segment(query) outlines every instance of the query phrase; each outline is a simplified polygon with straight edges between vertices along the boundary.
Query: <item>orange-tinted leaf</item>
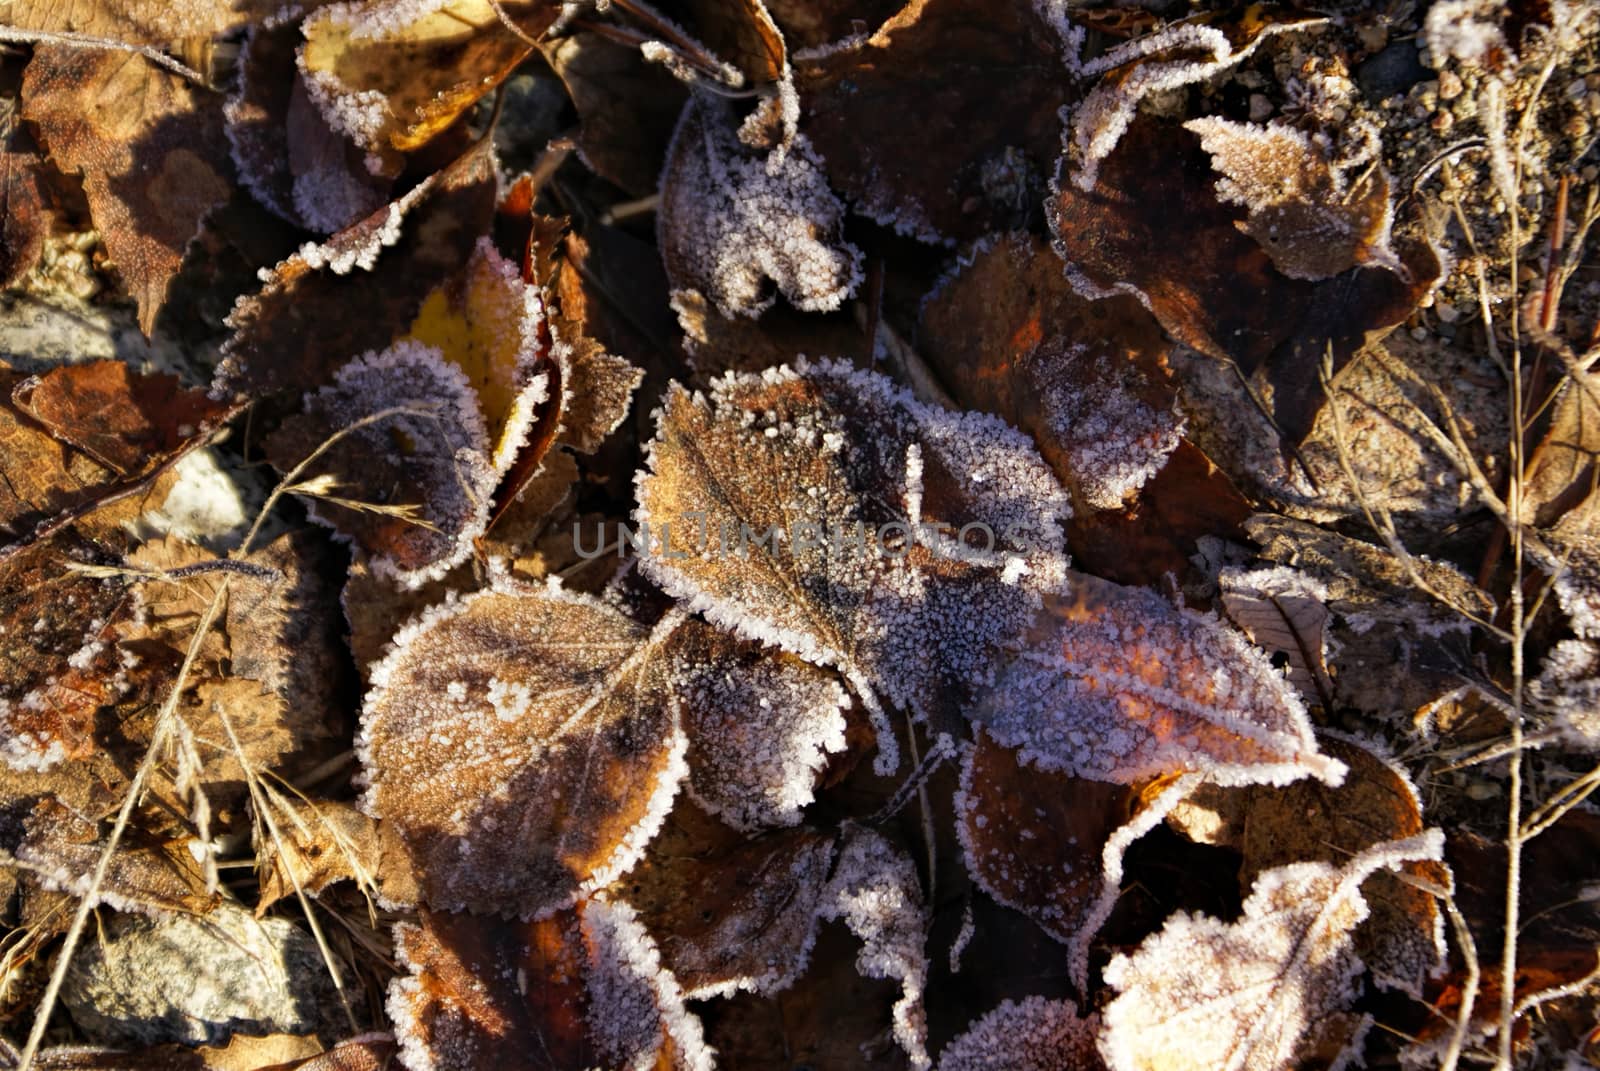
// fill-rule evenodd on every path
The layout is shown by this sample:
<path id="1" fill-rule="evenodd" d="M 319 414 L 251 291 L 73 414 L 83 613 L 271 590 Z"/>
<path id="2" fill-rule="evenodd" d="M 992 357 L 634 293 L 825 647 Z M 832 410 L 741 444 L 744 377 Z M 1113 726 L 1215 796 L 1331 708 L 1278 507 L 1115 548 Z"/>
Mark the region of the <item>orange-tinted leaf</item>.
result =
<path id="1" fill-rule="evenodd" d="M 40 173 L 42 161 L 32 140 L 12 118 L 0 120 L 0 289 L 11 286 L 23 277 L 39 259 L 50 222 L 44 206 L 44 188 Z"/>
<path id="2" fill-rule="evenodd" d="M 495 186 L 492 154 L 487 139 L 401 197 L 320 244 L 309 244 L 271 270 L 261 291 L 241 299 L 227 321 L 235 332 L 224 347 L 224 360 L 217 370 L 216 385 L 225 391 L 255 396 L 286 391 L 299 392 L 328 383 L 339 366 L 362 352 L 385 349 L 412 320 L 426 295 L 469 262 L 479 238 L 489 232 L 494 210 Z"/>
<path id="3" fill-rule="evenodd" d="M 829 178 L 857 209 L 878 222 L 926 241 L 969 238 L 1025 225 L 1039 199 L 1060 145 L 1059 110 L 1073 90 L 1062 72 L 1057 36 L 1026 0 L 914 0 L 883 24 L 860 46 L 825 50 L 797 62 L 796 80 L 806 104 L 802 127 L 826 162 Z"/>
<path id="4" fill-rule="evenodd" d="M 954 717 L 968 691 L 988 677 L 997 647 L 1020 636 L 1035 614 L 1040 593 L 1059 589 L 1065 564 L 1056 518 L 1067 511 L 1066 497 L 1027 439 L 992 416 L 955 414 L 923 405 L 886 378 L 831 361 L 718 380 L 709 399 L 674 388 L 660 412 L 647 470 L 638 477 L 638 521 L 650 531 L 641 565 L 649 575 L 715 623 L 822 665 L 839 665 L 870 703 L 876 690 L 925 717 Z M 893 737 L 878 710 L 879 766 L 886 772 L 896 764 Z"/>
<path id="5" fill-rule="evenodd" d="M 58 437 L 125 477 L 142 474 L 216 427 L 219 420 L 233 412 L 230 405 L 212 398 L 203 390 L 182 387 L 176 376 L 160 373 L 138 375 L 122 360 L 105 360 L 59 367 L 15 386 L 12 397 L 20 409 Z"/>
<path id="6" fill-rule="evenodd" d="M 391 654 L 373 670 L 358 743 L 368 787 L 363 806 L 397 830 L 427 901 L 433 907 L 529 916 L 571 904 L 578 896 L 604 886 L 635 863 L 659 826 L 686 771 L 683 758 L 686 746 L 663 643 L 672 621 L 652 633 L 600 603 L 553 588 L 535 589 L 503 584 L 432 609 L 399 633 Z"/>
<path id="7" fill-rule="evenodd" d="M 592 900 L 534 922 L 504 922 L 472 915 L 425 913 L 417 925 L 403 924 L 397 930 L 397 953 L 409 972 L 391 984 L 388 1008 L 406 1065 L 449 1071 L 563 1071 L 599 1067 L 709 1071 L 712 1056 L 702 1041 L 699 1021 L 685 1009 L 677 982 L 661 966 L 656 948 L 627 905 Z"/>
<path id="8" fill-rule="evenodd" d="M 399 0 L 366 0 L 362 3 L 327 6 L 307 19 L 300 63 L 309 92 L 331 127 L 370 152 L 414 150 L 429 141 L 497 85 L 534 49 L 529 40 L 542 34 L 559 13 L 558 5 L 540 0 L 456 0 L 418 5 Z M 497 6 L 519 27 L 520 35 L 502 24 Z"/>
<path id="9" fill-rule="evenodd" d="M 219 100 L 175 74 L 128 52 L 50 45 L 37 47 L 23 79 L 23 117 L 36 123 L 54 162 L 65 171 L 81 171 L 93 219 L 118 270 L 138 303 L 140 328 L 149 333 L 203 218 L 231 195 L 232 177 Z"/>
<path id="10" fill-rule="evenodd" d="M 1023 762 L 1077 776 L 1128 784 L 1179 771 L 1198 772 L 1221 784 L 1284 784 L 1309 775 L 1337 785 L 1345 772 L 1343 764 L 1319 753 L 1303 703 L 1264 655 L 1218 619 L 1176 606 L 1152 592 L 1075 575 L 1071 597 L 1051 597 L 1024 647 L 997 676 L 995 686 L 971 714 L 1003 745 L 1020 748 Z"/>

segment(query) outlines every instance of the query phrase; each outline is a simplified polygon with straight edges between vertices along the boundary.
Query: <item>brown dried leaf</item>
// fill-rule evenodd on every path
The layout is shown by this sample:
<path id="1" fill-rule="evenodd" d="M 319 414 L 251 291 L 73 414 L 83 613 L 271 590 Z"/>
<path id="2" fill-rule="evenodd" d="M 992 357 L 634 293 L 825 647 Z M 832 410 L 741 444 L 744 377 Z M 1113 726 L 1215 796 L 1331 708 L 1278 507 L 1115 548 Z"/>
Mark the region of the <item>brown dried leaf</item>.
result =
<path id="1" fill-rule="evenodd" d="M 313 897 L 336 882 L 353 879 L 363 886 L 370 886 L 379 868 L 379 848 L 374 821 L 350 804 L 336 801 L 295 801 L 277 810 L 275 820 L 284 842 L 265 836 L 258 846 L 258 854 L 264 871 L 256 914 L 260 918 L 274 902 L 295 895 L 296 885 Z"/>
<path id="2" fill-rule="evenodd" d="M 1247 207 L 1249 218 L 1237 225 L 1264 248 L 1279 271 L 1290 278 L 1322 280 L 1361 265 L 1382 266 L 1403 274 L 1404 268 L 1389 243 L 1392 214 L 1387 173 L 1380 165 L 1364 170 L 1353 184 L 1330 157 L 1328 145 L 1283 122 L 1260 126 L 1213 117 L 1191 120 L 1183 126 L 1201 137 L 1202 148 L 1212 157 L 1214 169 L 1221 175 L 1215 186 L 1220 201 Z"/>
<path id="3" fill-rule="evenodd" d="M 51 222 L 45 208 L 45 190 L 41 175 L 42 160 L 33 141 L 15 120 L 14 114 L 0 115 L 0 290 L 19 282 L 38 261 Z"/>
<path id="4" fill-rule="evenodd" d="M 391 983 L 388 1007 L 405 1065 L 447 1071 L 549 1071 L 568 1068 L 647 1068 L 710 1071 L 712 1053 L 704 1047 L 699 1021 L 685 1009 L 677 982 L 661 967 L 658 951 L 628 906 L 592 900 L 533 922 L 508 922 L 463 914 L 424 913 L 418 925 L 402 924 L 396 931 L 398 957 L 410 972 Z"/>
<path id="5" fill-rule="evenodd" d="M 125 478 L 140 476 L 194 444 L 195 439 L 209 437 L 234 410 L 224 402 L 210 398 L 205 390 L 183 387 L 176 376 L 163 373 L 136 374 L 124 361 L 113 359 L 62 366 L 17 384 L 11 393 L 15 405 L 60 440 L 80 450 Z"/>
<path id="6" fill-rule="evenodd" d="M 768 833 L 751 840 L 715 843 L 722 831 L 699 837 L 671 834 L 679 820 L 675 811 L 667 834 L 657 840 L 643 863 L 624 881 L 624 893 L 659 946 L 665 963 L 691 1000 L 730 995 L 743 990 L 768 995 L 789 988 L 806 968 L 819 923 L 817 915 L 832 863 L 835 836 L 807 829 Z M 701 825 L 711 821 L 699 815 Z"/>
<path id="7" fill-rule="evenodd" d="M 299 63 L 309 92 L 331 127 L 370 152 L 415 150 L 452 124 L 465 110 L 495 88 L 535 47 L 529 41 L 542 35 L 559 13 L 559 5 L 541 0 L 455 0 L 419 5 L 400 0 L 367 0 L 361 4 L 327 6 L 307 20 Z M 521 31 L 515 33 L 500 21 L 501 10 Z"/>
<path id="8" fill-rule="evenodd" d="M 662 65 L 646 61 L 637 49 L 592 32 L 572 34 L 541 44 L 542 53 L 565 86 L 582 122 L 577 147 L 582 160 L 595 172 L 636 198 L 655 192 L 671 135 L 683 108 L 686 90 Z"/>
<path id="9" fill-rule="evenodd" d="M 709 399 L 674 388 L 661 409 L 645 472 L 637 478 L 638 520 L 648 531 L 641 564 L 647 574 L 716 624 L 845 672 L 874 712 L 883 773 L 898 762 L 893 736 L 873 697 L 875 689 L 924 717 L 954 718 L 967 692 L 988 678 L 995 649 L 1020 635 L 1035 615 L 1040 594 L 1060 588 L 1065 564 L 1057 518 L 1068 511 L 1066 497 L 1024 436 L 987 414 L 952 414 L 923 405 L 886 379 L 833 361 L 719 379 Z M 993 540 L 977 548 L 956 538 L 965 525 L 968 539 L 985 530 Z"/>
<path id="10" fill-rule="evenodd" d="M 491 143 L 487 138 L 392 203 L 319 244 L 309 244 L 271 270 L 261 291 L 240 299 L 227 322 L 235 332 L 224 347 L 215 382 L 224 391 L 255 396 L 288 391 L 300 392 L 329 382 L 339 367 L 359 353 L 387 348 L 395 339 L 398 325 L 410 323 L 426 295 L 469 263 L 480 237 L 490 232 L 496 188 Z"/>
<path id="11" fill-rule="evenodd" d="M 862 42 L 811 54 L 796 61 L 796 80 L 807 108 L 802 128 L 826 162 L 829 179 L 865 216 L 924 241 L 961 240 L 1027 224 L 1060 146 L 1059 109 L 1070 99 L 1071 85 L 1063 76 L 1056 35 L 1027 0 L 913 0 Z M 995 87 L 1004 85 L 1004 106 L 996 107 Z"/>
<path id="12" fill-rule="evenodd" d="M 173 911 L 202 916 L 216 904 L 219 896 L 207 891 L 205 876 L 191 853 L 187 837 L 169 842 L 133 831 L 122 839 L 96 894 L 96 901 L 119 911 L 134 911 L 150 914 Z M 86 895 L 104 848 L 100 823 L 54 799 L 41 800 L 26 823 L 27 833 L 14 855 L 48 889 L 79 897 Z"/>
<path id="13" fill-rule="evenodd" d="M 1331 691 L 1326 660 L 1330 612 L 1326 606 L 1327 590 L 1313 578 L 1284 567 L 1249 569 L 1226 567 L 1218 574 L 1222 606 L 1229 617 L 1254 644 L 1285 660 L 1287 676 L 1307 703 L 1323 704 Z"/>
<path id="14" fill-rule="evenodd" d="M 73 571 L 71 565 L 106 566 L 116 560 L 103 548 L 70 532 L 54 540 L 38 542 L 0 561 L 0 759 L 14 771 L 45 771 L 70 758 L 80 759 L 93 752 L 96 714 L 128 687 L 117 650 L 114 622 L 135 607 L 123 584 Z"/>
<path id="15" fill-rule="evenodd" d="M 1106 968 L 1105 979 L 1122 994 L 1105 1007 L 1100 1049 L 1112 1071 L 1182 1071 L 1231 1067 L 1246 1071 L 1274 1071 L 1295 1065 L 1305 1033 L 1329 1015 L 1345 1011 L 1362 966 L 1349 936 L 1368 911 L 1360 885 L 1378 869 L 1394 869 L 1409 861 L 1440 859 L 1444 836 L 1435 830 L 1409 839 L 1380 843 L 1338 866 L 1305 862 L 1264 872 L 1257 880 L 1240 919 L 1232 924 L 1199 915 L 1177 914 L 1131 956 L 1118 955 Z"/>
<path id="16" fill-rule="evenodd" d="M 549 588 L 525 588 L 503 580 L 490 589 L 433 608 L 400 632 L 388 657 L 374 668 L 357 745 L 368 786 L 362 807 L 395 828 L 429 906 L 528 916 L 559 909 L 608 884 L 635 863 L 662 821 L 683 778 L 686 745 L 662 643 L 673 622 L 650 632 L 597 601 Z"/>
<path id="17" fill-rule="evenodd" d="M 1264 655 L 1216 617 L 1179 607 L 1151 592 L 1074 574 L 1072 596 L 1047 598 L 1046 609 L 1018 654 L 997 675 L 994 688 L 970 714 L 1004 745 L 1021 749 L 1022 762 L 1076 776 L 1128 785 L 1180 771 L 1202 773 L 1219 784 L 1285 784 L 1310 775 L 1337 786 L 1345 772 L 1342 764 L 1319 753 L 1304 705 Z"/>
<path id="18" fill-rule="evenodd" d="M 1000 904 L 1024 912 L 1059 942 L 1071 941 L 1102 888 L 1102 848 L 1128 817 L 1135 796 L 1130 788 L 1023 767 L 1017 752 L 1001 745 L 980 729 L 975 742 L 963 751 L 960 786 L 956 799 L 957 829 L 968 871 L 979 886 Z"/>
<path id="19" fill-rule="evenodd" d="M 295 1064 L 292 1071 L 384 1071 L 391 1067 L 396 1053 L 395 1039 L 384 1032 L 358 1036 L 342 1042 L 302 1063 Z"/>
<path id="20" fill-rule="evenodd" d="M 232 194 L 232 168 L 223 132 L 221 100 L 134 53 L 56 45 L 37 45 L 22 82 L 23 117 L 36 123 L 53 162 L 65 171 L 81 171 L 92 217 L 117 268 L 138 303 L 140 327 L 149 335 L 186 251 L 205 217 Z"/>
<path id="21" fill-rule="evenodd" d="M 229 33 L 278 10 L 277 0 L 186 0 L 177 4 L 166 0 L 10 0 L 5 9 L 6 25 L 20 29 L 50 32 L 81 33 L 108 37 L 123 42 L 167 47 L 185 38 L 209 38 Z"/>

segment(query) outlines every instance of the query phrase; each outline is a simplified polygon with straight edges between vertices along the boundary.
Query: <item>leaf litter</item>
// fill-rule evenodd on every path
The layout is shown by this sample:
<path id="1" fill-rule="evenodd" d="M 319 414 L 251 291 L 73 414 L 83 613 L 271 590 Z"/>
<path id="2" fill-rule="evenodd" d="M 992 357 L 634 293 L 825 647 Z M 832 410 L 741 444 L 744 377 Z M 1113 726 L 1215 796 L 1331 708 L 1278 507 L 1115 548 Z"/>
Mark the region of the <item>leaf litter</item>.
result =
<path id="1" fill-rule="evenodd" d="M 0 1052 L 8 1066 L 401 1067 L 1005 1067 L 1578 1066 L 1594 1057 L 1595 505 L 1594 17 L 1580 6 L 1437 3 L 1426 11 L 1024 2 L 561 4 L 539 0 L 383 0 L 295 6 L 12 2 L 0 14 L 0 320 L 7 352 L 0 390 Z M 284 993 L 312 993 L 329 1018 L 190 1002 L 164 981 L 236 969 L 222 930 L 294 950 Z M 217 491 L 280 476 L 244 546 L 166 534 L 151 518 L 197 494 L 192 452 L 204 449 Z M 111 309 L 150 338 L 37 339 L 38 302 L 101 325 Z M 159 964 L 95 973 L 129 947 Z"/>

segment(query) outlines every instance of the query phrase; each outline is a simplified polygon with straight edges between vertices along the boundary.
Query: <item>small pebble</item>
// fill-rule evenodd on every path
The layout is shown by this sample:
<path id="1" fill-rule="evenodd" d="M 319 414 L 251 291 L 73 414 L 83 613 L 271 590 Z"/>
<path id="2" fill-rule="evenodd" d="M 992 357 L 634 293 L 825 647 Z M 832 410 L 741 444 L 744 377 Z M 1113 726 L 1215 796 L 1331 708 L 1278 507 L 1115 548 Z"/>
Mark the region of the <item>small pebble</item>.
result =
<path id="1" fill-rule="evenodd" d="M 1453 100 L 1461 94 L 1464 88 L 1461 78 L 1453 71 L 1448 69 L 1440 73 L 1438 80 L 1438 96 L 1440 100 Z"/>
<path id="2" fill-rule="evenodd" d="M 1264 122 L 1273 114 L 1274 108 L 1272 102 L 1262 93 L 1252 93 L 1249 99 L 1249 117 L 1252 122 Z"/>

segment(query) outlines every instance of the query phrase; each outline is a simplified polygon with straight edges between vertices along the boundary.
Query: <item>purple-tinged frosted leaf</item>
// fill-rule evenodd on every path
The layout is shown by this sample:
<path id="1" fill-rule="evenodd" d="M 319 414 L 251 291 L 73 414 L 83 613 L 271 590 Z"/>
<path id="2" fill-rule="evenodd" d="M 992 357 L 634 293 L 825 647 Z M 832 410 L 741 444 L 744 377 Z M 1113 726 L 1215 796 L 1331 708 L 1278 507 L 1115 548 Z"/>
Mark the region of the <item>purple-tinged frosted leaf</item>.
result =
<path id="1" fill-rule="evenodd" d="M 1369 910 L 1359 888 L 1374 871 L 1442 857 L 1443 835 L 1436 829 L 1410 838 L 1378 844 L 1340 866 L 1303 862 L 1264 872 L 1257 880 L 1238 922 L 1179 912 L 1133 954 L 1116 956 L 1105 970 L 1105 978 L 1120 994 L 1104 1011 L 1100 1050 L 1112 1071 L 1275 1071 L 1295 1065 L 1305 1035 L 1328 1017 L 1345 1011 L 1358 994 L 1357 980 L 1363 969 L 1350 935 Z"/>
<path id="2" fill-rule="evenodd" d="M 591 598 L 565 593 L 557 586 L 530 589 L 502 579 L 491 588 L 428 610 L 396 635 L 390 654 L 373 668 L 357 746 L 367 784 L 363 807 L 395 829 L 427 902 L 433 907 L 532 916 L 570 905 L 581 895 L 603 887 L 635 863 L 659 827 L 686 772 L 684 738 L 663 642 L 679 619 L 675 614 L 651 632 Z"/>
<path id="3" fill-rule="evenodd" d="M 784 648 L 815 664 L 838 666 L 861 693 L 877 723 L 880 770 L 892 770 L 898 760 L 875 690 L 923 717 L 955 717 L 967 696 L 990 681 L 998 647 L 1021 637 L 1037 613 L 1041 594 L 1060 590 L 1067 564 L 1058 522 L 1069 510 L 1065 494 L 1026 438 L 994 417 L 974 413 L 954 414 L 924 405 L 887 379 L 837 362 L 801 362 L 794 367 L 718 379 L 708 397 L 674 388 L 658 415 L 658 431 L 637 484 L 642 569 L 692 610 L 741 635 Z"/>
<path id="4" fill-rule="evenodd" d="M 932 1066 L 926 1050 L 927 1027 L 923 1002 L 929 967 L 924 948 L 927 917 L 915 868 L 907 856 L 883 837 L 861 826 L 848 834 L 818 911 L 824 920 L 841 920 L 864 945 L 856 959 L 857 970 L 866 977 L 899 980 L 903 994 L 893 1007 L 893 1033 L 915 1070 L 924 1071 Z"/>
<path id="5" fill-rule="evenodd" d="M 1004 745 L 1021 749 L 1022 761 L 1080 777 L 1129 784 L 1177 772 L 1198 772 L 1221 784 L 1284 784 L 1309 775 L 1336 785 L 1345 773 L 1343 765 L 1320 754 L 1303 703 L 1266 657 L 1216 617 L 1176 606 L 1152 592 L 1078 576 L 1071 597 L 1048 598 L 1045 613 L 971 715 Z"/>
<path id="6" fill-rule="evenodd" d="M 792 146 L 761 155 L 740 144 L 730 112 L 722 101 L 693 96 L 686 105 L 669 150 L 663 175 L 657 234 L 672 289 L 704 293 L 724 316 L 755 316 L 773 304 L 779 291 L 797 308 L 807 311 L 836 310 L 861 282 L 862 254 L 842 238 L 844 207 L 828 186 L 818 159 L 803 136 L 796 134 Z"/>
<path id="7" fill-rule="evenodd" d="M 1081 1018 L 1071 1001 L 1032 996 L 1018 1002 L 1007 999 L 973 1023 L 941 1052 L 938 1071 L 1095 1071 L 1104 1067 L 1095 1045 L 1100 1023 L 1097 1016 Z"/>
<path id="8" fill-rule="evenodd" d="M 536 922 L 512 922 L 464 914 L 424 913 L 417 924 L 404 923 L 396 928 L 396 956 L 408 972 L 390 983 L 387 1008 L 406 1067 L 431 1071 L 547 1071 L 551 1068 L 606 1068 L 621 1071 L 708 1071 L 713 1065 L 697 1018 L 686 1010 L 678 983 L 662 968 L 658 951 L 627 905 L 591 900 Z"/>

